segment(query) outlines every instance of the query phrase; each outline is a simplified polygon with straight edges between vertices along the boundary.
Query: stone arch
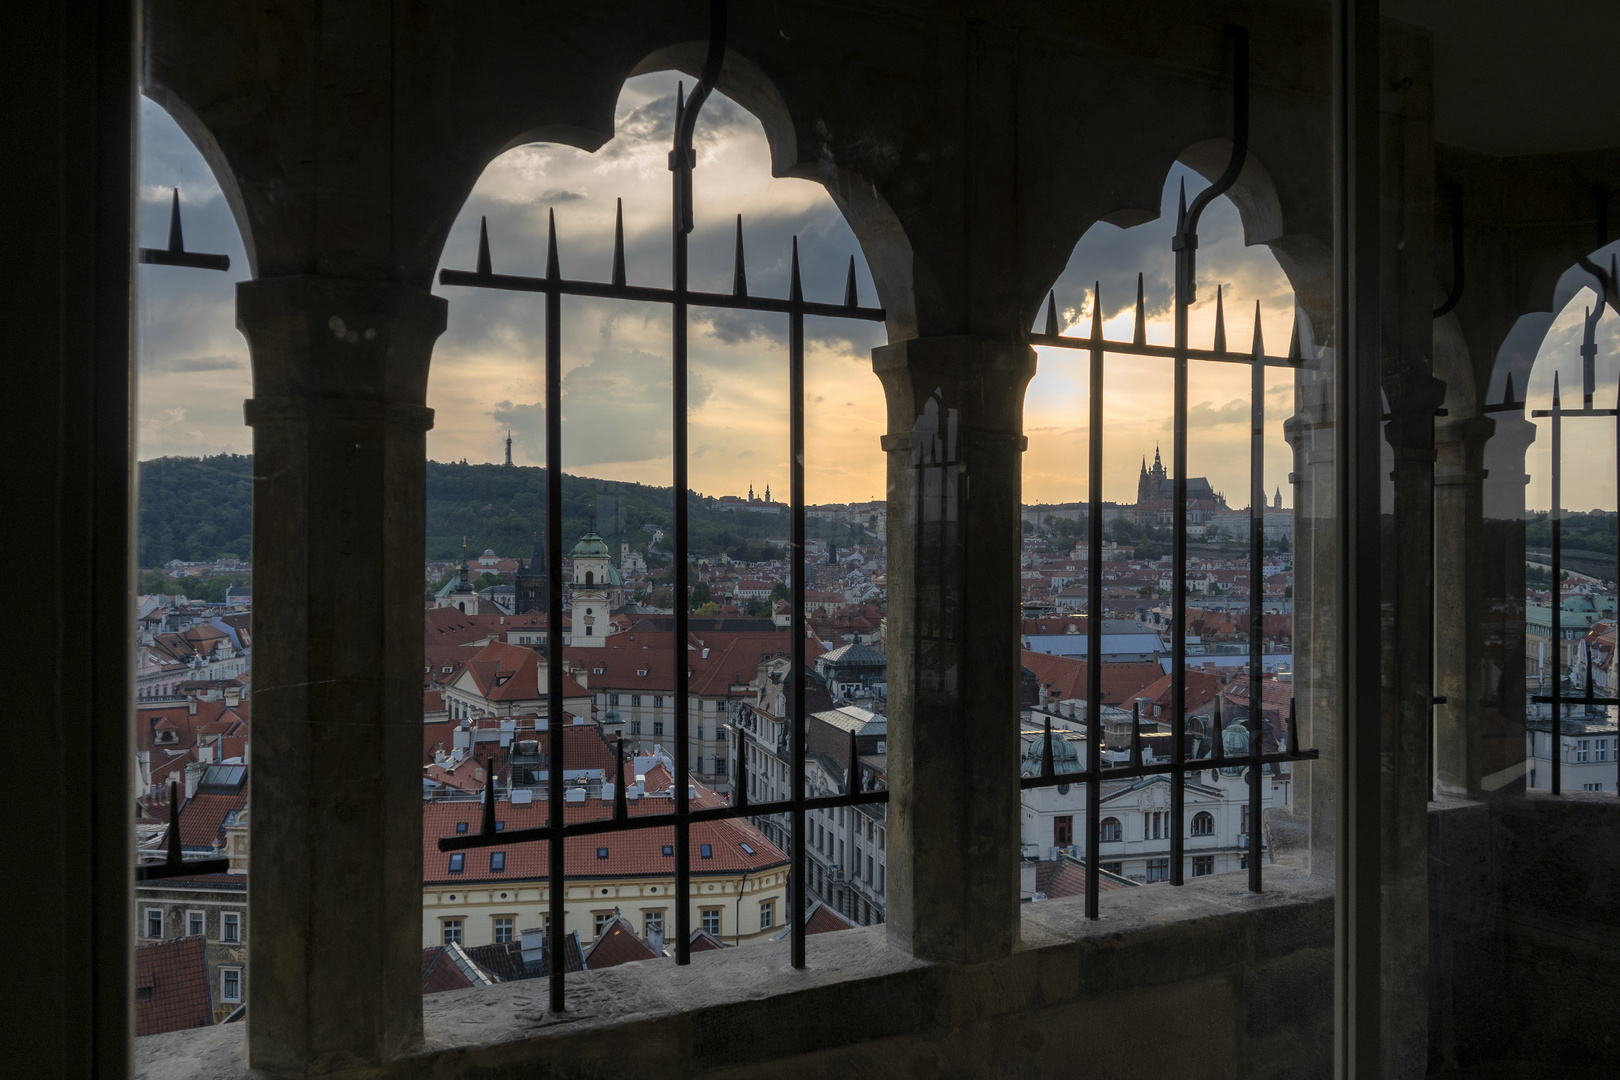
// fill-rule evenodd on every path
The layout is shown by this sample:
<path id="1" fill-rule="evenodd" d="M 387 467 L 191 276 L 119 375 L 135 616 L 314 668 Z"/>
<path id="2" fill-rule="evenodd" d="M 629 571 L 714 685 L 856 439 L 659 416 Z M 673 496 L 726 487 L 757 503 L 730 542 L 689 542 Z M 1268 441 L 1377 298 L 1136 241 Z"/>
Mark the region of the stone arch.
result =
<path id="1" fill-rule="evenodd" d="M 1524 291 L 1527 307 L 1517 317 L 1499 343 L 1491 364 L 1485 402 L 1500 403 L 1504 398 L 1508 376 L 1512 376 L 1516 401 L 1523 401 L 1542 346 L 1556 318 L 1582 288 L 1599 289 L 1599 284 L 1587 270 L 1567 260 L 1567 252 L 1548 251 L 1534 262 L 1526 277 L 1527 285 Z M 1585 254 L 1587 258 L 1607 270 L 1611 256 L 1620 255 L 1620 241 Z"/>
<path id="2" fill-rule="evenodd" d="M 216 136 L 187 101 L 153 79 L 141 87 L 142 95 L 158 105 L 176 124 L 202 156 L 229 207 L 245 250 L 250 276 L 258 277 L 258 240 L 246 198 L 224 149 Z"/>

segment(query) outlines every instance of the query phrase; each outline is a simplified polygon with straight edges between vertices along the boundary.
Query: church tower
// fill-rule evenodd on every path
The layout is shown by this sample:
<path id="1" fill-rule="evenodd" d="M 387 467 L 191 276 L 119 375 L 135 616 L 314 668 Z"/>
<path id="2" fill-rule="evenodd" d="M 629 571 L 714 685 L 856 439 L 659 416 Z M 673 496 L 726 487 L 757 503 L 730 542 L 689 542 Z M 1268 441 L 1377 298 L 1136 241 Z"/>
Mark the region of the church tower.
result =
<path id="1" fill-rule="evenodd" d="M 543 614 L 548 611 L 549 599 L 549 571 L 545 543 L 540 532 L 535 532 L 531 556 L 526 566 L 521 561 L 515 577 L 514 592 L 514 613 L 521 614 L 532 610 Z"/>
<path id="2" fill-rule="evenodd" d="M 600 647 L 607 633 L 609 615 L 617 593 L 622 590 L 622 581 L 611 560 L 608 546 L 599 535 L 592 531 L 584 535 L 572 550 L 573 578 L 571 589 L 571 621 L 570 648 Z"/>
<path id="3" fill-rule="evenodd" d="M 1278 510 L 1282 509 L 1282 502 L 1280 490 L 1280 484 L 1276 490 L 1274 499 L 1273 508 Z"/>

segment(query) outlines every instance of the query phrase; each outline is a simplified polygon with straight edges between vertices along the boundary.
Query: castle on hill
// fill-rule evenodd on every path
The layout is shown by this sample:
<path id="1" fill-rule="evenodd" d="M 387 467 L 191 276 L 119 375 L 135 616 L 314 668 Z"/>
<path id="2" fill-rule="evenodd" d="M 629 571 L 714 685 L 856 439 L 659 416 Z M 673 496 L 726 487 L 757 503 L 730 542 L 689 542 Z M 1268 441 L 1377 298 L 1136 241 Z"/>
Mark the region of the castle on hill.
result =
<path id="1" fill-rule="evenodd" d="M 1137 500 L 1131 517 L 1137 525 L 1170 526 L 1174 519 L 1174 483 L 1163 466 L 1159 449 L 1156 445 L 1154 465 L 1149 469 L 1144 458 L 1139 478 Z M 1206 477 L 1191 477 L 1187 479 L 1186 494 L 1189 524 L 1203 524 L 1216 514 L 1229 510 L 1224 496 L 1214 490 Z"/>

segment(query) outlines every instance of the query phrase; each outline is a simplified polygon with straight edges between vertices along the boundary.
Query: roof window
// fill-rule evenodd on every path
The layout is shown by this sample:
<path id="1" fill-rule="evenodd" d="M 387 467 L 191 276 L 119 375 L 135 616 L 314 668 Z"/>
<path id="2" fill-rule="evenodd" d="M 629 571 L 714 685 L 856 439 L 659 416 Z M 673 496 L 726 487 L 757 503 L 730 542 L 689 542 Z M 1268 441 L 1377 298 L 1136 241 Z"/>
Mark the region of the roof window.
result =
<path id="1" fill-rule="evenodd" d="M 456 834 L 466 834 L 468 830 L 468 823 L 463 821 L 456 824 Z"/>
<path id="2" fill-rule="evenodd" d="M 459 852 L 451 854 L 449 862 L 449 873 L 459 874 L 463 872 L 464 868 L 465 857 L 464 853 Z"/>
<path id="3" fill-rule="evenodd" d="M 673 845 L 664 845 L 662 848 L 662 855 L 666 857 L 673 857 Z"/>
<path id="4" fill-rule="evenodd" d="M 505 852 L 493 852 L 490 856 L 490 866 L 489 868 L 491 872 L 503 872 L 505 868 Z"/>
<path id="5" fill-rule="evenodd" d="M 740 845 L 741 849 L 748 855 L 752 856 L 757 854 L 756 850 L 747 842 L 741 842 Z"/>
<path id="6" fill-rule="evenodd" d="M 702 844 L 700 847 L 700 856 L 705 859 L 712 858 L 712 845 L 708 844 Z"/>
<path id="7" fill-rule="evenodd" d="M 599 847 L 596 852 L 596 857 L 599 859 L 607 859 L 609 855 L 609 849 L 605 847 Z"/>

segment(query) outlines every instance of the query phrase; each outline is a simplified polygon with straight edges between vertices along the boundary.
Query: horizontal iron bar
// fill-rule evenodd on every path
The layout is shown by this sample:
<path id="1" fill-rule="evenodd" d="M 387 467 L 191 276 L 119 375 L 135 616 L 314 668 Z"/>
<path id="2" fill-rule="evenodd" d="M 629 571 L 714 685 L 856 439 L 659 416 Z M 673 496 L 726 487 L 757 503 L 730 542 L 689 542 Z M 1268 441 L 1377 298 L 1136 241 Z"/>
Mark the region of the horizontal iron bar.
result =
<path id="1" fill-rule="evenodd" d="M 1578 694 L 1572 693 L 1555 696 L 1548 695 L 1536 695 L 1531 698 L 1532 703 L 1543 703 L 1550 704 L 1555 703 L 1574 705 L 1589 704 L 1620 705 L 1620 698 L 1602 697 L 1589 697 Z"/>
<path id="2" fill-rule="evenodd" d="M 674 303 L 678 297 L 676 290 L 657 287 L 625 285 L 560 278 L 549 278 L 472 272 L 445 269 L 440 272 L 440 284 L 537 293 L 547 293 L 650 302 Z M 887 318 L 884 308 L 851 307 L 839 304 L 707 292 L 687 291 L 679 296 L 688 305 L 773 312 L 786 314 L 797 310 L 807 315 L 881 322 Z"/>
<path id="3" fill-rule="evenodd" d="M 1600 417 L 1613 417 L 1617 415 L 1617 409 L 1569 409 L 1559 408 L 1558 415 L 1565 418 Z M 1533 410 L 1530 415 L 1537 418 L 1553 416 L 1553 410 Z"/>
<path id="4" fill-rule="evenodd" d="M 141 247 L 139 251 L 139 263 L 228 271 L 230 264 L 229 255 L 201 253 Z"/>
<path id="5" fill-rule="evenodd" d="M 167 862 L 136 865 L 136 877 L 138 881 L 143 881 L 188 876 L 200 874 L 227 873 L 230 869 L 230 858 L 206 858 L 204 859 L 183 861 L 178 864 Z"/>
<path id="6" fill-rule="evenodd" d="M 501 846 L 547 839 L 560 833 L 564 838 L 672 826 L 679 820 L 693 823 L 790 813 L 796 809 L 792 799 L 766 803 L 750 803 L 745 806 L 733 805 L 692 810 L 684 815 L 671 813 L 628 818 L 622 821 L 611 817 L 567 824 L 558 830 L 549 825 L 503 831 L 490 836 L 471 834 L 440 837 L 437 848 L 442 852 Z M 807 810 L 884 803 L 888 801 L 888 790 L 811 798 L 804 801 L 803 808 Z"/>
<path id="7" fill-rule="evenodd" d="M 1238 768 L 1276 763 L 1315 760 L 1320 756 L 1317 750 L 1281 752 L 1256 756 L 1209 757 L 1143 765 L 1101 769 L 1097 776 L 1100 781 L 1127 779 L 1152 775 L 1198 772 L 1213 768 Z M 1029 789 L 1090 782 L 1092 774 L 1088 771 L 1055 774 L 1051 777 L 1040 776 L 1020 778 L 1021 789 Z"/>
<path id="8" fill-rule="evenodd" d="M 1099 348 L 1104 352 L 1148 356 L 1171 359 L 1178 355 L 1174 345 L 1146 344 L 1109 340 L 1095 341 L 1089 338 L 1031 333 L 1026 336 L 1027 343 L 1034 346 L 1054 347 L 1088 351 Z M 1255 360 L 1253 354 L 1188 348 L 1184 353 L 1189 359 L 1205 361 L 1250 364 Z M 1264 366 L 1273 367 L 1295 368 L 1305 361 L 1267 355 L 1263 358 Z"/>

